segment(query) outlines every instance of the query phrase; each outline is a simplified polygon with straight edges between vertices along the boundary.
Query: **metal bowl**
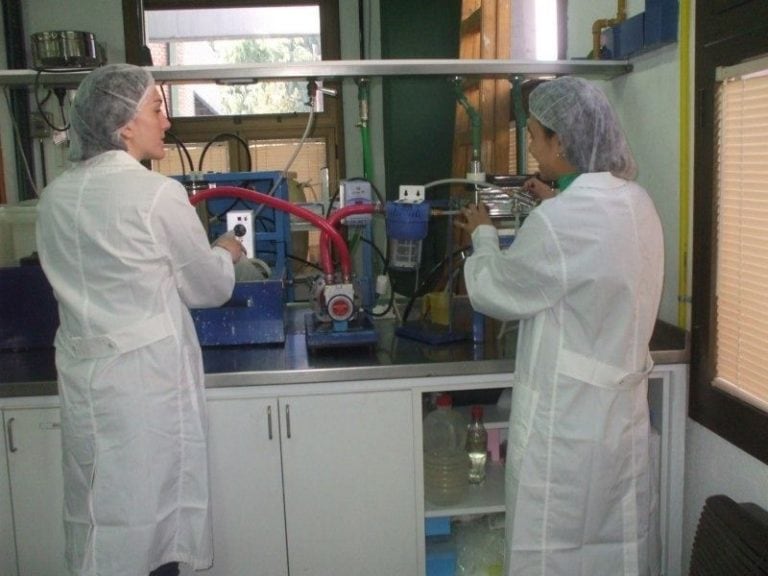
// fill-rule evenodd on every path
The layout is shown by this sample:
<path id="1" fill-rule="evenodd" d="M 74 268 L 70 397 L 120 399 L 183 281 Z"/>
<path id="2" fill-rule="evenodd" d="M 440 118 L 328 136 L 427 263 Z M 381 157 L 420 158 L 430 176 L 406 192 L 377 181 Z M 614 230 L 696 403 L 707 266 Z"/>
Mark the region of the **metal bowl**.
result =
<path id="1" fill-rule="evenodd" d="M 34 68 L 38 70 L 68 68 L 85 68 L 96 67 L 102 64 L 104 59 L 101 47 L 97 44 L 94 34 L 82 31 L 48 31 L 31 34 L 31 49 Z"/>

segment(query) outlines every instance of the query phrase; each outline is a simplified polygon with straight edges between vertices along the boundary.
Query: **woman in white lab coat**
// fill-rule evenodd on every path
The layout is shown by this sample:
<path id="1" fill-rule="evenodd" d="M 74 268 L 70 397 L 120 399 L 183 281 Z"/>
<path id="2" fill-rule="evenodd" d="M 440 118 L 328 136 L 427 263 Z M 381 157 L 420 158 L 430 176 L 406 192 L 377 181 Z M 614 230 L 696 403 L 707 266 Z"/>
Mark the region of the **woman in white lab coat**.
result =
<path id="1" fill-rule="evenodd" d="M 500 320 L 520 320 L 506 462 L 506 574 L 510 576 L 647 576 L 658 572 L 658 535 L 654 524 L 655 488 L 649 465 L 649 420 L 646 377 L 651 368 L 649 344 L 661 295 L 663 270 L 663 240 L 659 217 L 646 191 L 633 180 L 637 169 L 614 112 L 602 91 L 582 79 L 565 77 L 541 84 L 530 93 L 529 148 L 539 163 L 541 179 L 557 182 L 559 193 L 532 210 L 509 249 L 500 250 L 497 233 L 484 206 L 467 206 L 458 225 L 472 235 L 473 253 L 465 262 L 464 271 L 469 298 L 475 310 Z"/>
<path id="2" fill-rule="evenodd" d="M 178 574 L 179 561 L 198 569 L 212 565 L 212 551 L 206 441 L 206 417 L 201 352 L 188 307 L 218 306 L 228 300 L 234 287 L 234 263 L 242 255 L 239 241 L 224 237 L 212 248 L 182 185 L 146 168 L 139 161 L 164 157 L 163 137 L 170 124 L 150 73 L 138 67 L 120 64 L 101 67 L 87 76 L 78 89 L 72 109 L 70 159 L 76 162 L 44 190 L 38 205 L 37 242 L 41 263 L 59 304 L 60 325 L 55 340 L 62 425 L 66 557 L 72 574 L 94 576 L 136 576 Z"/>

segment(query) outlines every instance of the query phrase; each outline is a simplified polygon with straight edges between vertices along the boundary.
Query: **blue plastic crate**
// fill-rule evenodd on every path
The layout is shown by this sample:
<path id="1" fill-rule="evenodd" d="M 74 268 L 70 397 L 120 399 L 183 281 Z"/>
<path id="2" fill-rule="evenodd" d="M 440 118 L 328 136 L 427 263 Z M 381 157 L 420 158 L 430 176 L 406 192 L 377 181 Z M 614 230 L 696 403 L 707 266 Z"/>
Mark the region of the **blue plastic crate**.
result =
<path id="1" fill-rule="evenodd" d="M 640 13 L 626 20 L 613 28 L 613 57 L 617 59 L 624 59 L 642 50 L 644 41 L 644 31 L 645 13 Z"/>
<path id="2" fill-rule="evenodd" d="M 445 540 L 433 541 L 428 539 L 426 545 L 426 576 L 455 576 L 457 561 L 457 555 L 454 543 L 449 540 Z"/>
<path id="3" fill-rule="evenodd" d="M 447 517 L 434 517 L 426 518 L 425 523 L 425 534 L 427 537 L 438 536 L 447 536 L 451 534 L 451 518 L 446 516 Z"/>
<path id="4" fill-rule="evenodd" d="M 644 48 L 651 48 L 677 41 L 679 12 L 679 5 L 677 0 L 646 0 L 645 7 Z"/>

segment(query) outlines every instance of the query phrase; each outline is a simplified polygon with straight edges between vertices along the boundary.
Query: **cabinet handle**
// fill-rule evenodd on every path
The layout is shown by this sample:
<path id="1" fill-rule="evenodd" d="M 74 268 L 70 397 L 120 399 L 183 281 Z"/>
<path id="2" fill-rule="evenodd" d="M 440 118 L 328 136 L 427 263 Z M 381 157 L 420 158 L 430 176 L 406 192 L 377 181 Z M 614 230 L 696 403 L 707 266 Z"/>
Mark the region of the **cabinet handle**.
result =
<path id="1" fill-rule="evenodd" d="M 272 408 L 270 404 L 267 408 L 268 430 L 268 439 L 271 440 L 273 439 L 272 415 Z"/>
<path id="2" fill-rule="evenodd" d="M 61 424 L 58 422 L 45 422 L 39 424 L 39 428 L 43 430 L 56 430 L 61 428 Z"/>
<path id="3" fill-rule="evenodd" d="M 288 404 L 287 403 L 285 407 L 286 421 L 286 434 L 288 439 L 292 438 L 291 437 L 291 433 L 290 412 L 290 408 Z"/>
<path id="4" fill-rule="evenodd" d="M 13 430 L 12 426 L 15 419 L 15 417 L 11 417 L 7 423 L 7 432 L 9 451 L 13 453 L 17 452 L 17 448 L 14 444 L 13 434 Z"/>

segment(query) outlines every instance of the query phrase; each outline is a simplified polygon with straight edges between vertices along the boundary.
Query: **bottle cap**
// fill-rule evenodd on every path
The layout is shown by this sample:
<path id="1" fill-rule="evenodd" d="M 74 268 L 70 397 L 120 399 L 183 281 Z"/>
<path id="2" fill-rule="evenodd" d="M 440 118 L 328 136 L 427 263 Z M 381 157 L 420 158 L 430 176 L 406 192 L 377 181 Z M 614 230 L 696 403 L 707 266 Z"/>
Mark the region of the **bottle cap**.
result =
<path id="1" fill-rule="evenodd" d="M 449 394 L 445 393 L 441 393 L 436 400 L 436 407 L 452 407 L 452 398 Z"/>
<path id="2" fill-rule="evenodd" d="M 482 419 L 483 415 L 483 406 L 479 405 L 473 405 L 471 409 L 471 415 L 473 419 L 478 419 L 476 420 Z"/>

